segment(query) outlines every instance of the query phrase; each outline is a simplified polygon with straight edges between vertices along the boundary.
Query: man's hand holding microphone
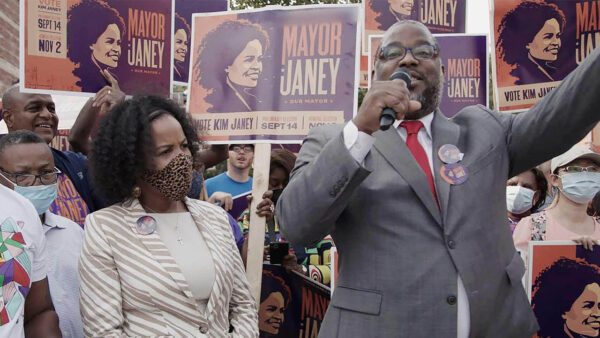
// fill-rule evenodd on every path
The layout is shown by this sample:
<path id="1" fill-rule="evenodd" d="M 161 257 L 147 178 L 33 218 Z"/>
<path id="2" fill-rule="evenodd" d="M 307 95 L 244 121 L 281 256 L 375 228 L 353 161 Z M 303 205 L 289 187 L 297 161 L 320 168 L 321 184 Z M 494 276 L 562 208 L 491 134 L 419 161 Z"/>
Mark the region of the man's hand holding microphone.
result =
<path id="1" fill-rule="evenodd" d="M 403 67 L 398 69 L 390 76 L 390 80 L 386 81 L 374 81 L 364 98 L 357 115 L 353 120 L 359 131 L 371 134 L 378 130 L 386 130 L 393 124 L 396 119 L 404 119 L 405 113 L 415 111 L 421 109 L 421 103 L 410 99 L 410 72 Z"/>

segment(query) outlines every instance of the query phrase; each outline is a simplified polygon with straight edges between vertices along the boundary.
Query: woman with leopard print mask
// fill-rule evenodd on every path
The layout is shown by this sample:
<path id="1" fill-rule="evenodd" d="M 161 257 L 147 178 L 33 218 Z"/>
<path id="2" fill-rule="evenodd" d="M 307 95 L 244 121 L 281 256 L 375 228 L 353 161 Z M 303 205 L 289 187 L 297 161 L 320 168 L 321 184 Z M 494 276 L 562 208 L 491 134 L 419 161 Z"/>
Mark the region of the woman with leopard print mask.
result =
<path id="1" fill-rule="evenodd" d="M 184 112 L 169 100 L 155 97 L 138 97 L 115 106 L 105 117 L 94 139 L 90 159 L 93 180 L 103 196 L 116 204 L 91 214 L 86 220 L 86 232 L 79 266 L 80 280 L 80 303 L 86 336 L 186 336 L 221 337 L 231 334 L 235 337 L 258 337 L 257 311 L 225 211 L 209 203 L 187 198 L 191 184 L 194 155 L 198 148 L 198 139 Z"/>

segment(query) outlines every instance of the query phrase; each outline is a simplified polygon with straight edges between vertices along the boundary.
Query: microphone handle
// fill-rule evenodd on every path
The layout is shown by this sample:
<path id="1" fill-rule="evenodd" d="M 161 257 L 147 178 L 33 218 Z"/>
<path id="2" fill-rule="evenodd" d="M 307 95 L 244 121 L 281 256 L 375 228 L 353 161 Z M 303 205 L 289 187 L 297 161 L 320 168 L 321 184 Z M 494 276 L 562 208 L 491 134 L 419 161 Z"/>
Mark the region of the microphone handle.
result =
<path id="1" fill-rule="evenodd" d="M 389 129 L 390 127 L 394 122 L 396 118 L 396 113 L 393 109 L 389 108 L 384 108 L 381 115 L 380 116 L 380 130 L 385 131 Z"/>

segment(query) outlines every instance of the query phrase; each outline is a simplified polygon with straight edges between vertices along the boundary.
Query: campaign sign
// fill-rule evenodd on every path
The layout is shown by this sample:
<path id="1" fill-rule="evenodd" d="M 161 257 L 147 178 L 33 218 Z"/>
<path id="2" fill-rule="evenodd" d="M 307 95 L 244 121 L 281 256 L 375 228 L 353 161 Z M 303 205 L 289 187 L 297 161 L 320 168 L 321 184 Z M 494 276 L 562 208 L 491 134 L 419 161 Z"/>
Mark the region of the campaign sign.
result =
<path id="1" fill-rule="evenodd" d="M 260 337 L 317 337 L 324 317 L 331 298 L 329 288 L 312 279 L 295 272 L 287 273 L 283 267 L 279 265 L 263 264 L 261 295 L 258 313 Z"/>
<path id="2" fill-rule="evenodd" d="M 600 247 L 595 246 L 593 251 L 587 250 L 571 241 L 531 241 L 529 245 L 529 276 L 528 291 L 533 309 L 540 327 L 536 337 L 598 337 L 600 332 Z"/>
<path id="3" fill-rule="evenodd" d="M 494 79 L 497 90 L 495 94 L 496 106 L 502 111 L 522 111 L 532 106 L 553 89 L 594 50 L 600 41 L 600 28 L 598 24 L 599 6 L 597 1 L 575 0 L 548 0 L 544 1 L 502 0 L 494 0 L 493 5 L 493 40 L 495 44 L 494 71 Z"/>
<path id="4" fill-rule="evenodd" d="M 214 12 L 223 11 L 227 10 L 228 0 L 175 0 L 175 5 L 172 18 L 173 26 L 173 79 L 174 85 L 187 85 L 189 73 L 190 55 L 189 45 L 191 38 L 191 21 L 193 13 Z"/>
<path id="5" fill-rule="evenodd" d="M 172 0 L 136 1 L 132 0 L 24 0 L 20 2 L 20 76 L 22 80 L 20 84 L 22 92 L 38 92 L 50 94 L 63 94 L 92 96 L 103 87 L 110 84 L 110 78 L 116 79 L 121 90 L 128 94 L 150 94 L 168 96 L 170 89 Z"/>
<path id="6" fill-rule="evenodd" d="M 368 51 L 368 40 L 370 35 L 377 34 L 381 34 L 395 23 L 401 20 L 413 20 L 421 22 L 433 33 L 465 33 L 466 25 L 466 0 L 363 0 L 364 18 L 363 46 L 362 53 L 367 56 Z"/>
<path id="7" fill-rule="evenodd" d="M 359 59 L 357 40 L 359 9 L 357 5 L 321 5 L 286 8 L 281 7 L 220 13 L 193 14 L 192 58 L 188 108 L 194 120 L 194 125 L 207 141 L 214 143 L 259 143 L 298 143 L 306 136 L 310 128 L 324 124 L 341 123 L 350 120 L 355 113 L 357 102 Z"/>

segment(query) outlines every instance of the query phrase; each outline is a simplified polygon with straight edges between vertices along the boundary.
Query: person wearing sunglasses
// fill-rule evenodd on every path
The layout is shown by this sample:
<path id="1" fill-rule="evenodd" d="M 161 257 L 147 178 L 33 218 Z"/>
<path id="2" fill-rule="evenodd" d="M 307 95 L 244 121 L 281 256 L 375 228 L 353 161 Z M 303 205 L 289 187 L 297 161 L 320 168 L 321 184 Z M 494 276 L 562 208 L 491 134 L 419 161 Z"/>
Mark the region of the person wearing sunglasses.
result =
<path id="1" fill-rule="evenodd" d="M 529 241 L 562 240 L 572 240 L 590 250 L 597 244 L 600 237 L 600 223 L 593 217 L 587 214 L 588 204 L 600 189 L 600 155 L 583 146 L 576 145 L 567 152 L 552 159 L 550 183 L 558 189 L 558 193 L 550 207 L 540 212 L 524 218 L 519 222 L 513 235 L 515 247 L 523 253 L 526 258 Z"/>
<path id="2" fill-rule="evenodd" d="M 67 337 L 83 337 L 83 326 L 79 308 L 79 285 L 77 272 L 78 262 L 83 241 L 84 231 L 78 224 L 64 217 L 52 213 L 49 209 L 57 194 L 58 175 L 62 172 L 55 167 L 54 159 L 50 148 L 42 137 L 31 131 L 20 130 L 12 132 L 0 139 L 0 177 L 5 185 L 31 202 L 42 225 L 39 235 L 45 240 L 45 246 L 37 244 L 29 238 L 23 236 L 26 248 L 31 245 L 40 250 L 44 248 L 46 255 L 44 259 L 47 275 L 47 285 L 56 313 L 60 320 L 58 324 L 63 335 Z M 44 299 L 45 295 L 33 291 L 37 288 L 35 278 L 39 258 L 35 257 L 31 266 L 24 265 L 33 282 L 25 304 L 25 316 L 27 316 L 29 298 L 34 297 L 33 301 L 41 303 L 48 301 L 47 307 L 52 308 L 52 301 Z M 3 223 L 3 246 L 13 244 L 4 238 L 5 227 Z M 9 250 L 17 261 L 22 262 L 22 258 L 18 257 L 15 250 Z M 3 270 L 4 279 L 9 278 L 10 274 Z M 6 298 L 7 294 L 3 294 L 5 305 L 11 300 Z M 27 224 L 23 228 L 23 233 L 31 225 Z M 3 253 L 3 259 L 10 257 Z M 3 289 L 8 285 L 3 284 Z M 17 238 L 13 235 L 13 240 Z"/>
<path id="3" fill-rule="evenodd" d="M 491 110 L 481 105 L 465 107 L 448 120 L 439 108 L 445 71 L 436 39 L 421 22 L 405 20 L 394 24 L 384 33 L 374 64 L 373 80 L 354 118 L 345 124 L 320 126 L 310 130 L 304 141 L 287 186 L 278 199 L 276 210 L 282 235 L 294 245 L 311 246 L 330 233 L 338 249 L 340 266 L 335 291 L 319 332 L 323 337 L 529 337 L 537 331 L 537 324 L 521 282 L 524 270 L 522 259 L 515 249 L 507 222 L 506 187 L 507 180 L 565 151 L 585 136 L 600 119 L 598 111 L 600 84 L 600 49 L 596 49 L 556 88 L 525 113 L 508 114 Z M 384 107 L 395 111 L 394 126 L 382 132 L 380 118 Z M 389 79 L 400 68 L 408 69 L 410 84 Z"/>

